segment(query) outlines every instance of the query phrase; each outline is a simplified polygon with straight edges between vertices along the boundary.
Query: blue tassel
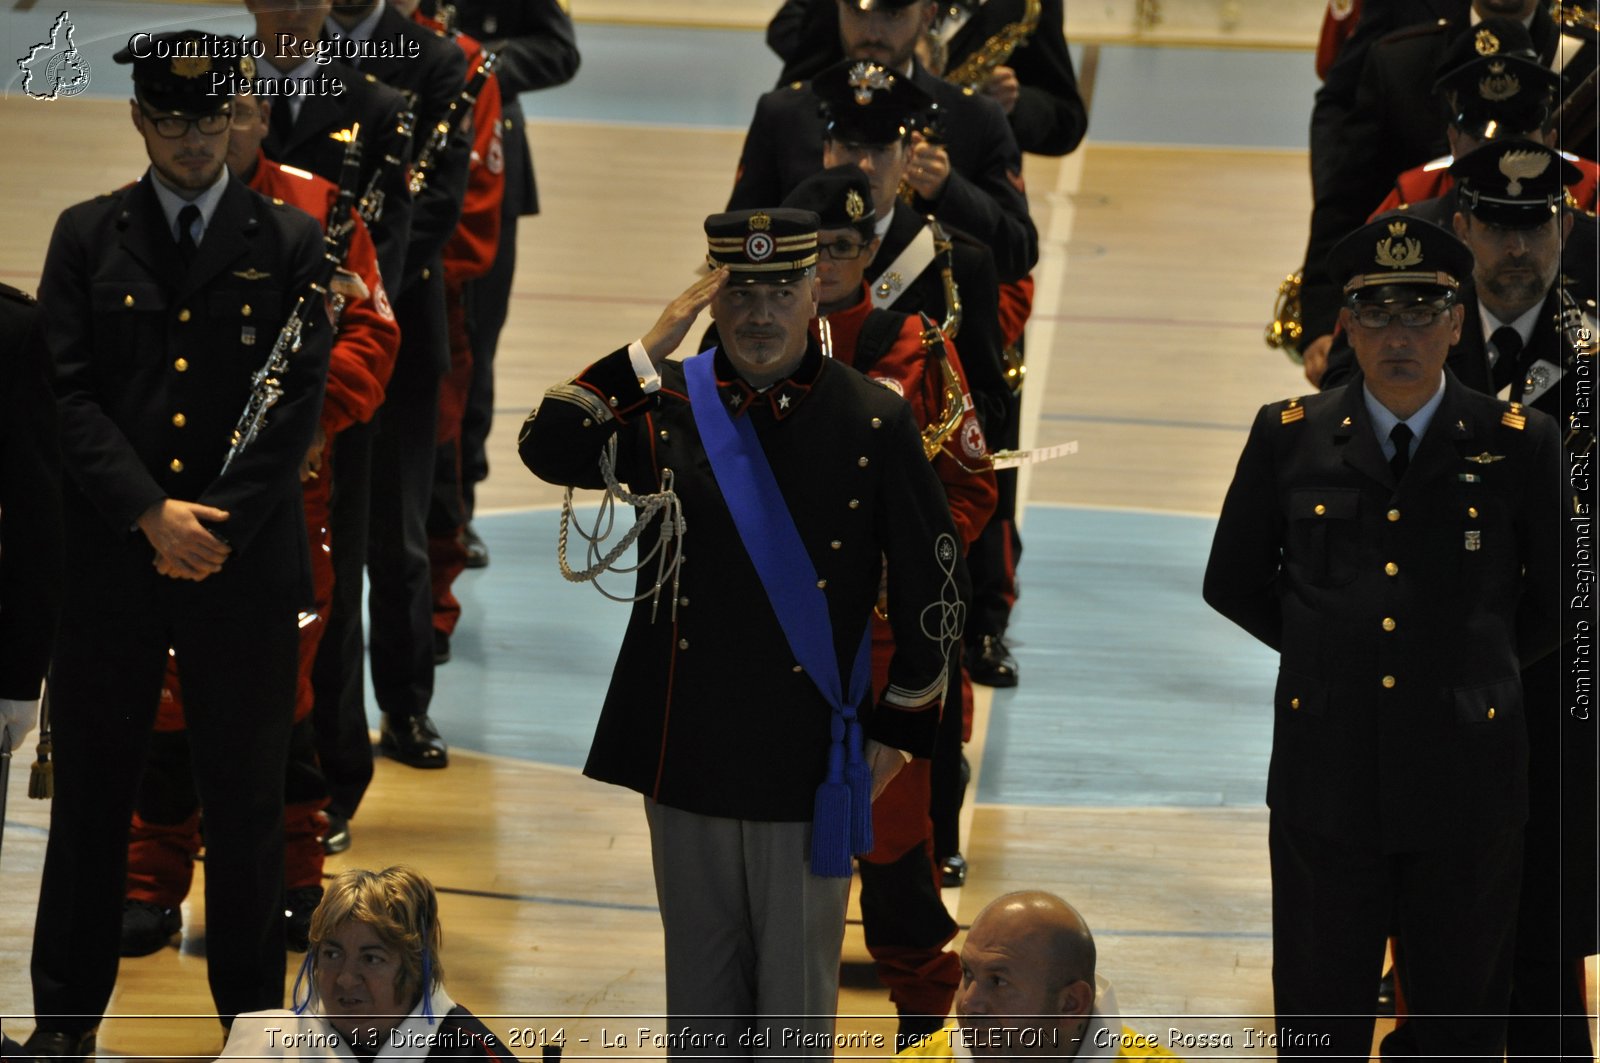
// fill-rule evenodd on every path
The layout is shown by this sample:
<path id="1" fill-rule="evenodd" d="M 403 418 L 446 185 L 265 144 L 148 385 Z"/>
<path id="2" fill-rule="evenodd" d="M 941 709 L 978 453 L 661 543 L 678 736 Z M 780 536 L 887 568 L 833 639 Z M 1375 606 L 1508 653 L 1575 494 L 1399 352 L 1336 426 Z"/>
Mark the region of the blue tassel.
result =
<path id="1" fill-rule="evenodd" d="M 812 826 L 811 873 L 821 877 L 849 877 L 853 870 L 850 848 L 850 813 L 851 797 L 849 787 L 841 782 L 823 782 L 817 789 Z"/>
<path id="2" fill-rule="evenodd" d="M 851 849 L 851 794 L 845 779 L 845 723 L 836 714 L 831 721 L 831 740 L 829 748 L 827 774 L 817 789 L 814 806 L 810 870 L 812 874 L 824 877 L 849 877 L 853 870 Z"/>
<path id="3" fill-rule="evenodd" d="M 291 995 L 294 1014 L 303 1015 L 308 1009 L 313 995 L 312 972 L 315 948 L 310 948 L 307 952 L 297 973 Z M 305 988 L 305 997 L 301 999 L 302 984 Z"/>
<path id="4" fill-rule="evenodd" d="M 421 978 L 423 990 L 423 1015 L 430 1027 L 436 1023 L 431 1001 L 433 986 L 433 976 L 431 966 L 431 954 L 425 945 L 422 952 L 421 973 Z"/>
<path id="5" fill-rule="evenodd" d="M 852 852 L 859 855 L 869 852 L 873 849 L 872 780 L 871 770 L 864 757 L 861 727 L 858 721 L 851 719 L 848 724 L 847 757 L 845 780 L 849 790 L 850 842 Z"/>

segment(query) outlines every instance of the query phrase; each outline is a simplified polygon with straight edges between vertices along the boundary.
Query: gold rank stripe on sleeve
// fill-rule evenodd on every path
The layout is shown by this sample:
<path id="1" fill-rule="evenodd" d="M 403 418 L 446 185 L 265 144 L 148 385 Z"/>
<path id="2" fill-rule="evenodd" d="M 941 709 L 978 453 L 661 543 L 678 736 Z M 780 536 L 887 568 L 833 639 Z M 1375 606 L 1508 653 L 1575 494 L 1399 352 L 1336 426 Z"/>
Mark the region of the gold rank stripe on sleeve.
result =
<path id="1" fill-rule="evenodd" d="M 1522 410 L 1521 404 L 1513 402 L 1502 416 L 1501 424 L 1519 431 L 1524 430 L 1526 425 L 1526 417 Z"/>
<path id="2" fill-rule="evenodd" d="M 1284 409 L 1280 413 L 1280 423 L 1286 425 L 1303 419 L 1305 415 L 1305 408 L 1299 404 L 1299 398 L 1291 398 Z"/>

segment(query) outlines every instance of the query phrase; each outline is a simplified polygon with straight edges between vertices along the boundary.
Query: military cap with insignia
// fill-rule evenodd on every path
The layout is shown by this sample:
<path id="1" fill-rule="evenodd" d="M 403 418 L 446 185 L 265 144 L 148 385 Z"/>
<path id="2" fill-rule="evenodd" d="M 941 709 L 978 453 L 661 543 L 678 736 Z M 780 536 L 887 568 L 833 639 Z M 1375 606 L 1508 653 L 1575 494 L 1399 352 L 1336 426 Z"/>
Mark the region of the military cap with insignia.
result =
<path id="1" fill-rule="evenodd" d="M 825 136 L 832 139 L 867 144 L 887 144 L 902 138 L 915 128 L 933 105 L 932 98 L 906 78 L 870 61 L 846 59 L 822 72 L 813 79 L 812 90 L 822 102 L 821 113 L 825 123 Z"/>
<path id="2" fill-rule="evenodd" d="M 207 116 L 229 108 L 232 93 L 214 91 L 214 84 L 232 83 L 238 75 L 248 79 L 254 76 L 253 57 L 227 54 L 238 45 L 215 35 L 193 30 L 182 31 L 149 35 L 136 55 L 131 47 L 124 47 L 112 57 L 117 64 L 131 65 L 135 93 L 139 100 L 158 111 L 191 116 Z"/>
<path id="3" fill-rule="evenodd" d="M 1581 180 L 1581 172 L 1554 150 L 1536 140 L 1493 141 L 1455 162 L 1450 169 L 1461 207 L 1482 221 L 1510 228 L 1535 228 L 1556 215 L 1564 198 L 1564 187 Z"/>
<path id="4" fill-rule="evenodd" d="M 1327 264 L 1329 276 L 1342 283 L 1346 306 L 1368 303 L 1400 304 L 1426 302 L 1454 302 L 1463 278 L 1470 276 L 1473 265 L 1472 253 L 1458 238 L 1441 227 L 1402 212 L 1389 212 L 1346 235 L 1329 253 Z"/>
<path id="5" fill-rule="evenodd" d="M 726 212 L 712 215 L 705 220 L 704 227 L 708 242 L 708 264 L 713 268 L 726 267 L 729 271 L 729 284 L 786 284 L 802 278 L 817 263 L 819 218 L 811 211 L 778 208 Z"/>
<path id="6" fill-rule="evenodd" d="M 854 228 L 868 241 L 873 235 L 875 217 L 870 180 L 862 169 L 854 164 L 843 164 L 828 168 L 804 180 L 785 197 L 782 206 L 789 209 L 814 212 L 818 217 L 820 229 Z"/>
<path id="7" fill-rule="evenodd" d="M 1434 88 L 1448 103 L 1452 124 L 1478 139 L 1527 135 L 1539 131 L 1548 120 L 1560 87 L 1560 75 L 1542 64 L 1527 29 L 1516 19 L 1490 17 L 1460 35 L 1447 50 L 1437 67 L 1439 76 Z"/>

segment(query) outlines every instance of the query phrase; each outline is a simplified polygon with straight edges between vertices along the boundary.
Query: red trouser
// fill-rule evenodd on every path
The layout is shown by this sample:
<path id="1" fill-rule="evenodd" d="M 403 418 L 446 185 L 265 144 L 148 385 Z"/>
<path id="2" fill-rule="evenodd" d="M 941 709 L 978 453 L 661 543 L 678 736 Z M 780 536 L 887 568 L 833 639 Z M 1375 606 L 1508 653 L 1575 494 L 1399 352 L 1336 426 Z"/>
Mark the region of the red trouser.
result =
<path id="1" fill-rule="evenodd" d="M 472 382 L 473 361 L 460 282 L 447 276 L 445 290 L 451 366 L 441 381 L 434 490 L 428 518 L 429 551 L 434 608 L 433 621 L 435 630 L 447 635 L 453 634 L 462 608 L 451 587 L 465 568 L 466 553 L 459 540 L 466 521 L 461 478 L 461 431 Z"/>
<path id="2" fill-rule="evenodd" d="M 930 760 L 918 758 L 907 763 L 873 803 L 874 850 L 860 859 L 862 929 L 880 978 L 900 1014 L 947 1016 L 961 978 L 957 955 L 945 948 L 959 929 L 940 899 L 940 872 L 934 861 L 930 809 Z M 885 620 L 873 618 L 873 691 L 880 692 L 887 683 L 888 662 L 893 650 L 893 636 Z"/>
<path id="3" fill-rule="evenodd" d="M 178 906 L 190 891 L 194 858 L 201 846 L 199 806 L 190 776 L 182 696 L 175 660 L 169 660 L 144 778 L 132 820 L 128 850 L 127 897 L 169 908 Z M 330 453 L 318 477 L 306 481 L 303 488 L 316 612 L 301 628 L 293 731 L 286 784 L 285 829 L 285 889 L 321 885 L 324 855 L 319 839 L 327 822 L 321 811 L 329 802 L 315 760 L 310 721 L 312 698 L 310 671 L 325 624 L 323 619 L 332 596 L 333 573 L 329 550 L 328 521 L 332 473 Z"/>

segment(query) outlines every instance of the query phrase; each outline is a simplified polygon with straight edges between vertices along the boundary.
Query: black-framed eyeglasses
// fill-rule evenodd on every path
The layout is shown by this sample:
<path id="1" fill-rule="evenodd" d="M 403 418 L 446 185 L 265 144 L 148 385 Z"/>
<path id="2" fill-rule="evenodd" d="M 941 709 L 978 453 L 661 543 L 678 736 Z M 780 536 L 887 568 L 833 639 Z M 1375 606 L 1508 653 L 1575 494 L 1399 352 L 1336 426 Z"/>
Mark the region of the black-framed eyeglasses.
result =
<path id="1" fill-rule="evenodd" d="M 191 126 L 196 127 L 202 135 L 217 135 L 227 130 L 233 122 L 231 104 L 216 112 L 196 118 L 190 118 L 175 116 L 157 116 L 141 106 L 141 111 L 145 117 L 154 127 L 158 135 L 165 139 L 178 139 L 185 136 Z"/>
<path id="2" fill-rule="evenodd" d="M 1370 305 L 1353 307 L 1351 311 L 1353 317 L 1362 327 L 1375 330 L 1385 328 L 1395 321 L 1407 328 L 1423 328 L 1433 325 L 1449 308 L 1422 304 L 1395 310 Z"/>
<path id="3" fill-rule="evenodd" d="M 831 242 L 821 244 L 818 249 L 832 260 L 853 260 L 859 258 L 866 247 L 865 243 L 842 238 Z"/>

